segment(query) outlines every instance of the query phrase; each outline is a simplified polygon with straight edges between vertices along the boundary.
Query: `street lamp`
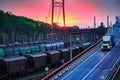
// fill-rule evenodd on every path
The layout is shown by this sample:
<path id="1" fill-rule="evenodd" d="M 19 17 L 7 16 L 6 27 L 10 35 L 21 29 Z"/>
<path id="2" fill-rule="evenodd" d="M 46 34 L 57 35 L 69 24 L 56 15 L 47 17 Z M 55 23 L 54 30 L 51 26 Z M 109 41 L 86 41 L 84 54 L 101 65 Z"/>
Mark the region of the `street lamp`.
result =
<path id="1" fill-rule="evenodd" d="M 70 33 L 70 61 L 72 58 L 72 35 Z"/>

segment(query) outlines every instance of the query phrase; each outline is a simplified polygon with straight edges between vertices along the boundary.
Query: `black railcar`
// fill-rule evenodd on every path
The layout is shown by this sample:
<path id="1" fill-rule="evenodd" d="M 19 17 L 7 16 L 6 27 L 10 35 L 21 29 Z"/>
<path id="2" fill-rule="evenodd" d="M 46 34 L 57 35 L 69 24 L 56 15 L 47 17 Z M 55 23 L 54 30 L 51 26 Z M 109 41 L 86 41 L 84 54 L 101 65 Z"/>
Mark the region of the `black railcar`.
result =
<path id="1" fill-rule="evenodd" d="M 1 58 L 0 61 L 0 71 L 1 75 L 0 79 L 1 79 L 3 75 L 11 75 L 12 77 L 13 73 L 15 76 L 16 73 L 20 73 L 26 71 L 26 58 L 22 56 L 20 57 L 15 57 L 5 58 Z"/>
<path id="2" fill-rule="evenodd" d="M 24 56 L 27 58 L 27 70 L 32 70 L 44 68 L 46 66 L 47 54 L 43 53 L 38 53 L 34 54 L 28 54 Z"/>
<path id="3" fill-rule="evenodd" d="M 70 52 L 68 48 L 64 48 L 62 49 L 57 50 L 61 53 L 61 55 L 62 63 L 66 62 L 70 60 Z"/>
<path id="4" fill-rule="evenodd" d="M 47 54 L 47 64 L 50 65 L 61 64 L 61 53 L 59 51 L 55 50 L 51 51 L 44 52 Z"/>

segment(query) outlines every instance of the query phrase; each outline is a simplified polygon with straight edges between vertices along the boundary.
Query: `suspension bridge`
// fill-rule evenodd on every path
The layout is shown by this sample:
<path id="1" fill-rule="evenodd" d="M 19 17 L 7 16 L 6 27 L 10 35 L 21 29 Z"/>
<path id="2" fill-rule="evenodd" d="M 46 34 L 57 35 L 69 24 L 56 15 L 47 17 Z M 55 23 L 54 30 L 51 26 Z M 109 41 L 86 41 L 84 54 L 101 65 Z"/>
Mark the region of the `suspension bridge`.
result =
<path id="1" fill-rule="evenodd" d="M 120 30 L 119 26 L 115 25 L 117 26 L 113 26 L 110 32 L 112 32 L 115 37 L 114 36 L 115 42 L 115 47 L 111 48 L 113 49 L 109 51 L 101 51 L 101 48 L 102 40 L 100 40 L 90 47 L 81 53 L 79 54 L 71 60 L 64 64 L 48 75 L 41 80 L 119 80 L 120 78 L 120 69 L 119 71 L 120 63 L 120 49 L 119 51 L 120 45 L 120 35 L 119 35 L 120 33 L 119 28 Z M 83 56 L 87 54 L 92 54 L 88 57 L 86 58 Z M 114 74 L 114 78 L 113 76 Z"/>
<path id="2" fill-rule="evenodd" d="M 43 77 L 42 80 L 120 80 L 120 17 L 116 17 L 116 21 L 113 25 L 110 21 L 108 14 L 106 17 L 107 21 L 106 20 L 107 25 L 106 28 L 102 22 L 98 28 L 96 22 L 96 18 L 97 17 L 93 16 L 93 26 L 91 27 L 79 16 L 75 17 L 73 16 L 69 16 L 66 14 L 68 9 L 74 9 L 69 6 L 70 5 L 65 3 L 65 0 L 51 0 L 51 4 L 49 9 L 48 16 L 46 16 L 46 22 L 51 24 L 50 30 L 39 33 L 40 30 L 31 30 L 32 28 L 27 31 L 23 30 L 24 34 L 30 30 L 30 32 L 35 34 L 29 35 L 27 36 L 23 34 L 17 33 L 17 31 L 21 31 L 20 30 L 16 28 L 16 30 L 12 29 L 12 35 L 9 36 L 12 43 L 12 44 L 8 45 L 8 42 L 6 46 L 0 45 L 0 79 L 13 79 L 17 76 L 16 74 L 22 75 L 31 73 L 37 72 L 37 71 L 45 69 L 47 73 L 48 69 L 52 67 L 60 66 L 52 72 L 47 75 Z M 111 50 L 107 51 L 102 51 L 101 49 L 103 42 L 102 37 L 106 34 L 112 34 L 114 35 L 113 39 L 115 40 L 115 45 Z M 81 40 L 84 42 L 90 42 L 91 46 L 87 47 L 85 50 L 78 52 L 77 50 L 73 50 L 74 46 L 72 46 L 72 41 L 74 40 L 78 41 Z M 78 23 L 83 27 L 82 23 L 84 23 L 86 27 L 85 29 L 81 29 L 77 26 L 70 28 L 67 23 L 74 23 L 72 22 L 76 22 Z M 22 39 L 19 40 L 19 36 L 23 36 L 24 39 L 22 41 L 20 45 L 16 45 L 15 43 L 20 41 Z M 5 43 L 5 38 L 4 36 L 1 42 Z M 64 48 L 64 43 L 68 43 L 66 48 L 65 46 Z M 34 78 L 40 80 L 41 78 L 37 77 L 39 78 Z M 9 31 L 6 28 L 5 32 Z M 32 38 L 32 35 L 34 39 L 33 42 L 31 36 Z M 72 11 L 76 13 L 78 12 L 74 11 Z M 5 31 L 1 29 L 0 31 Z M 8 66 L 9 67 L 4 67 L 4 66 Z M 73 18 L 75 19 L 71 19 L 71 17 Z M 77 20 L 80 19 L 80 21 Z M 5 36 L 7 36 L 6 33 Z M 76 20 L 78 21 L 73 21 Z M 16 32 L 17 34 L 14 33 Z"/>
<path id="3" fill-rule="evenodd" d="M 42 79 L 43 80 L 118 80 L 118 78 L 120 75 L 120 70 L 118 69 L 120 66 L 120 49 L 119 51 L 120 45 L 120 35 L 119 37 L 120 31 L 120 25 L 115 25 L 110 27 L 113 27 L 109 30 L 108 28 L 108 31 L 109 33 L 114 35 L 115 36 L 114 38 L 115 42 L 115 46 L 112 50 L 108 51 L 101 51 L 102 39 L 101 39 L 93 45 L 81 53 L 76 56 L 72 59 L 58 68 L 54 71 Z M 62 7 L 63 11 L 63 23 L 65 27 L 65 13 L 64 4 L 64 0 L 60 3 L 53 0 L 52 1 L 52 22 L 53 24 L 54 8 L 55 7 Z M 94 16 L 94 28 L 96 28 L 96 19 Z M 109 26 L 109 16 L 107 16 L 107 26 Z M 83 56 L 87 54 L 91 56 L 88 57 L 86 58 Z M 114 78 L 113 76 L 114 74 Z"/>

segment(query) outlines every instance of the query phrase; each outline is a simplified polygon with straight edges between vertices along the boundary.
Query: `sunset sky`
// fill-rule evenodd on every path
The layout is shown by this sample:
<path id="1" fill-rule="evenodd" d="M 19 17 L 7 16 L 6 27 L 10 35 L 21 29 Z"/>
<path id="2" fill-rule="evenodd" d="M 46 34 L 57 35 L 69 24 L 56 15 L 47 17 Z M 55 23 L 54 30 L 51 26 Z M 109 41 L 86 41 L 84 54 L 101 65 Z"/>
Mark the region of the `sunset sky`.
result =
<path id="1" fill-rule="evenodd" d="M 66 19 L 66 22 L 67 26 L 78 25 L 81 27 L 85 27 L 89 26 L 92 27 L 93 25 L 93 17 L 96 16 L 97 22 L 97 26 L 101 23 L 99 22 L 104 22 L 105 26 L 106 24 L 106 16 L 109 15 L 110 17 L 110 21 L 112 21 L 114 23 L 115 16 L 120 16 L 120 0 L 65 0 Z M 47 22 L 51 23 L 50 22 L 50 16 L 48 17 L 50 7 L 51 3 L 51 0 L 0 0 L 0 10 L 7 11 L 9 11 L 16 15 L 23 16 L 37 20 Z M 62 25 L 62 20 L 61 16 L 58 16 L 58 13 L 59 9 L 56 9 L 55 22 L 58 22 L 58 24 Z"/>

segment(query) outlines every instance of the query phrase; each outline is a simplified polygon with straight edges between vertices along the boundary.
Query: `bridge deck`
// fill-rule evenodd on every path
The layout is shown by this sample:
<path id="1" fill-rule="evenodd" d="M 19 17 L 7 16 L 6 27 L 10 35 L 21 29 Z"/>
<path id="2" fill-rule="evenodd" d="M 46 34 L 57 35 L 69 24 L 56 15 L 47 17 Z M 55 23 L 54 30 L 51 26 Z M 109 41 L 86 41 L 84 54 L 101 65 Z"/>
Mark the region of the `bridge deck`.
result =
<path id="1" fill-rule="evenodd" d="M 115 36 L 116 46 L 110 51 L 101 51 L 100 48 L 93 54 L 82 63 L 79 65 L 77 67 L 67 74 L 65 74 L 58 79 L 60 80 L 98 80 L 105 79 L 110 73 L 114 71 L 113 69 L 116 63 L 120 58 L 120 44 L 119 35 L 118 37 L 119 32 L 117 28 L 115 28 L 113 33 Z"/>

